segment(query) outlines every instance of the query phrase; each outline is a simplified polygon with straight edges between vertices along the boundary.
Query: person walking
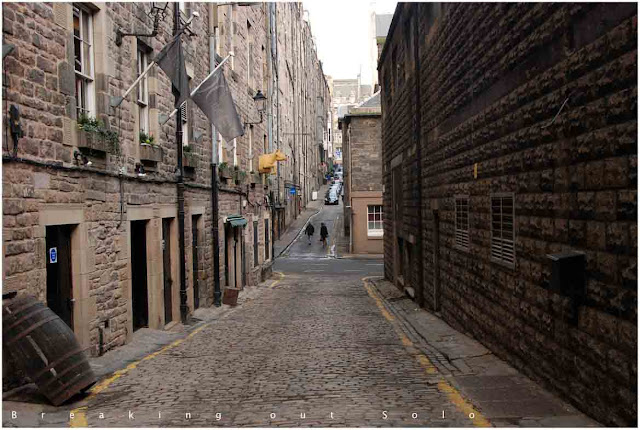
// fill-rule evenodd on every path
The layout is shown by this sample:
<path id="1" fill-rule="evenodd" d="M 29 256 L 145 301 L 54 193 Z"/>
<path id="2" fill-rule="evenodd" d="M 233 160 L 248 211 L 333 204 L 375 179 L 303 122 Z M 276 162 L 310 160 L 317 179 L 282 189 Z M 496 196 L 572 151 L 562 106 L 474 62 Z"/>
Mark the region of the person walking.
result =
<path id="1" fill-rule="evenodd" d="M 321 223 L 321 228 L 320 232 L 321 240 L 323 244 L 323 248 L 325 248 L 327 244 L 327 242 L 326 240 L 329 234 L 328 235 L 328 230 L 325 224 L 323 223 Z"/>
<path id="2" fill-rule="evenodd" d="M 305 233 L 308 237 L 308 244 L 311 245 L 311 237 L 314 233 L 314 228 L 310 221 L 305 229 Z"/>

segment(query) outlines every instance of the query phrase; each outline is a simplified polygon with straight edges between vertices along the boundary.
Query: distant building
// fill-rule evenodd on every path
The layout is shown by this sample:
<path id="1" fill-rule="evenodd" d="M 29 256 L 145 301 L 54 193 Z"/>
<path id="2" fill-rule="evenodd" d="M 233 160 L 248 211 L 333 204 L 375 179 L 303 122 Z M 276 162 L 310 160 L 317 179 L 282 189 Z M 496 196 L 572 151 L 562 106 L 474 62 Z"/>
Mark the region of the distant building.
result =
<path id="1" fill-rule="evenodd" d="M 371 15 L 370 29 L 371 51 L 370 55 L 372 68 L 372 84 L 374 93 L 378 91 L 378 73 L 377 66 L 391 23 L 394 14 L 377 14 L 373 11 Z"/>
<path id="2" fill-rule="evenodd" d="M 331 87 L 332 99 L 332 103 L 331 107 L 332 113 L 332 128 L 334 137 L 333 144 L 333 155 L 335 164 L 342 164 L 342 135 L 338 128 L 338 121 L 347 111 L 349 107 L 353 107 L 371 97 L 371 85 L 360 85 L 360 78 L 355 79 L 328 79 L 328 82 Z"/>
<path id="3" fill-rule="evenodd" d="M 350 238 L 349 252 L 356 254 L 383 254 L 383 225 L 382 182 L 381 121 L 380 93 L 376 94 L 356 107 L 352 108 L 339 120 L 343 138 L 344 196 L 345 229 Z"/>

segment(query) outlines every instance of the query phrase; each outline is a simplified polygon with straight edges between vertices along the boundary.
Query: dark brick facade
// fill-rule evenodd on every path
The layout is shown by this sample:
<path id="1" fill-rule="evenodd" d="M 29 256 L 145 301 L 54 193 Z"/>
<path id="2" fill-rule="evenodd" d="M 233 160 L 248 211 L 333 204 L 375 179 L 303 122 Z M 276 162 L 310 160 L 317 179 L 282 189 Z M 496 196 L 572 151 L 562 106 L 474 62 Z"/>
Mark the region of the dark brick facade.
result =
<path id="1" fill-rule="evenodd" d="M 385 275 L 398 285 L 408 288 L 425 307 L 438 310 L 447 322 L 468 332 L 532 378 L 555 390 L 591 416 L 610 425 L 635 425 L 637 417 L 637 4 L 399 4 L 380 60 L 379 77 L 382 85 L 385 236 Z M 547 255 L 573 250 L 586 253 L 586 296 L 577 309 L 577 321 L 573 318 L 572 299 L 551 289 L 551 262 Z M 491 258 L 492 232 L 491 197 L 497 193 L 514 193 L 515 265 L 504 265 Z M 455 195 L 469 197 L 469 248 L 461 249 L 455 242 Z M 423 264 L 414 264 L 421 250 Z M 416 80 L 416 53 L 420 67 Z"/>

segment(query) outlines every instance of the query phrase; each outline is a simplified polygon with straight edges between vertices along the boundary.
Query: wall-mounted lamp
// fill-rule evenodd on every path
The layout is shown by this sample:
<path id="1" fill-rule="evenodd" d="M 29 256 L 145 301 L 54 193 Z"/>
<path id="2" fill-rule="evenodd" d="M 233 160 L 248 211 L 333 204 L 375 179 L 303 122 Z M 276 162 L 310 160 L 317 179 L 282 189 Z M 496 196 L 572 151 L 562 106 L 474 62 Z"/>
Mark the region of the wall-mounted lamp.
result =
<path id="1" fill-rule="evenodd" d="M 263 122 L 263 115 L 265 111 L 266 107 L 266 101 L 267 99 L 261 91 L 262 90 L 258 90 L 256 94 L 253 98 L 255 105 L 256 103 L 256 108 L 260 116 L 260 120 L 257 122 L 244 122 L 245 129 L 249 125 L 254 125 L 259 124 Z"/>
<path id="2" fill-rule="evenodd" d="M 83 166 L 87 167 L 92 165 L 92 162 L 88 160 L 88 158 L 83 154 L 76 150 L 73 155 L 76 165 L 80 165 L 82 163 Z"/>
<path id="3" fill-rule="evenodd" d="M 158 33 L 160 17 L 164 22 L 167 12 L 169 2 L 152 2 L 150 11 L 147 15 L 153 18 L 153 29 L 151 33 L 138 33 L 134 32 L 128 33 L 124 32 L 119 28 L 116 29 L 116 36 L 115 43 L 118 47 L 122 45 L 123 37 L 128 36 L 155 37 Z"/>

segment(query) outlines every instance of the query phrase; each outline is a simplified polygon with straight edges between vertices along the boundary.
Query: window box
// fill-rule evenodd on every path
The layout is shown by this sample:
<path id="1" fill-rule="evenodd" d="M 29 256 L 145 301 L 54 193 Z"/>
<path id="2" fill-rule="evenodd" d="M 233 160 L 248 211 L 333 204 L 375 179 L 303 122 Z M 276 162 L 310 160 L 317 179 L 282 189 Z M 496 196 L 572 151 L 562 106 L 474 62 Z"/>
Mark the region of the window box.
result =
<path id="1" fill-rule="evenodd" d="M 244 171 L 240 170 L 236 170 L 234 173 L 235 184 L 237 185 L 241 185 L 246 183 L 248 176 L 248 174 Z"/>
<path id="2" fill-rule="evenodd" d="M 161 147 L 154 145 L 144 144 L 140 144 L 140 159 L 142 160 L 156 162 L 161 162 L 163 154 Z"/>
<path id="3" fill-rule="evenodd" d="M 190 168 L 194 169 L 197 168 L 198 160 L 198 156 L 194 153 L 188 152 L 184 152 L 183 155 L 183 166 L 186 168 Z"/>
<path id="4" fill-rule="evenodd" d="M 262 179 L 260 174 L 258 173 L 251 173 L 250 172 L 249 177 L 250 184 L 254 185 L 257 184 L 262 184 Z"/>
<path id="5" fill-rule="evenodd" d="M 103 153 L 114 153 L 115 149 L 113 143 L 103 135 L 96 133 L 83 130 L 79 129 L 81 130 L 77 130 L 77 147 L 81 149 L 86 149 Z"/>
<path id="6" fill-rule="evenodd" d="M 230 179 L 232 178 L 232 174 L 231 169 L 225 164 L 227 163 L 221 163 L 219 166 L 219 177 L 224 180 L 226 179 Z"/>

